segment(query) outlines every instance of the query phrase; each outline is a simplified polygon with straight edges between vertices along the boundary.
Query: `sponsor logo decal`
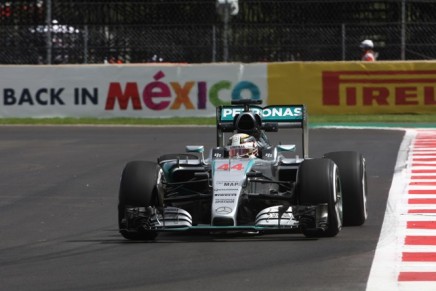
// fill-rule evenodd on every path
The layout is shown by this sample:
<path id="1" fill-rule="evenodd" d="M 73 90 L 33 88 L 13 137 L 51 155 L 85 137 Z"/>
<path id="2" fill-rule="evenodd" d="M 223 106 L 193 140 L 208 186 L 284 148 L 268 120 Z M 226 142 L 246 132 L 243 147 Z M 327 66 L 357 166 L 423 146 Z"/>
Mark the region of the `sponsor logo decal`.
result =
<path id="1" fill-rule="evenodd" d="M 232 212 L 232 208 L 228 207 L 220 207 L 218 208 L 214 211 L 218 214 L 228 214 Z"/>
<path id="2" fill-rule="evenodd" d="M 227 188 L 223 189 L 217 188 L 219 189 L 214 189 L 214 192 L 223 192 L 221 191 L 227 192 L 238 191 L 238 188 Z"/>
<path id="3" fill-rule="evenodd" d="M 267 158 L 272 158 L 273 156 L 273 154 L 271 153 L 266 153 L 264 156 Z"/>
<path id="4" fill-rule="evenodd" d="M 351 106 L 405 106 L 428 105 L 436 105 L 436 98 L 435 94 L 436 84 L 436 71 L 430 70 L 421 70 L 419 71 L 325 71 L 322 74 L 322 101 L 323 105 L 332 106 L 338 106 L 342 105 Z"/>
<path id="5" fill-rule="evenodd" d="M 253 106 L 249 110 L 253 112 L 260 115 L 264 121 L 278 121 L 301 120 L 303 117 L 303 106 L 271 106 L 263 108 Z M 233 107 L 231 108 L 223 108 L 221 112 L 221 121 L 233 121 L 234 117 L 244 111 L 242 107 Z"/>
<path id="6" fill-rule="evenodd" d="M 237 191 L 239 190 L 240 182 L 241 181 L 215 181 L 214 193 L 215 192 L 228 192 Z"/>
<path id="7" fill-rule="evenodd" d="M 214 158 L 222 158 L 223 156 L 224 155 L 220 152 L 214 152 L 213 155 Z"/>
<path id="8" fill-rule="evenodd" d="M 218 199 L 214 201 L 216 202 L 214 203 L 221 204 L 233 204 L 235 201 L 235 199 Z"/>
<path id="9" fill-rule="evenodd" d="M 239 186 L 239 182 L 224 182 L 223 185 L 225 187 L 230 187 Z"/>
<path id="10" fill-rule="evenodd" d="M 131 105 L 134 110 L 141 110 L 145 108 L 152 110 L 159 111 L 168 109 L 173 110 L 185 109 L 190 110 L 200 109 L 201 110 L 207 109 L 208 102 L 215 107 L 221 105 L 229 105 L 228 101 L 223 100 L 219 97 L 222 91 L 230 91 L 231 99 L 236 100 L 242 99 L 242 96 L 248 92 L 249 98 L 256 100 L 261 99 L 261 93 L 259 87 L 252 82 L 246 81 L 242 81 L 235 84 L 227 80 L 221 80 L 212 84 L 206 81 L 188 81 L 183 83 L 172 81 L 169 82 L 164 80 L 165 74 L 162 70 L 153 75 L 154 80 L 144 85 L 136 82 L 128 82 L 124 84 L 117 82 L 110 83 L 106 100 L 105 110 L 114 110 L 118 105 L 120 110 L 126 110 Z"/>

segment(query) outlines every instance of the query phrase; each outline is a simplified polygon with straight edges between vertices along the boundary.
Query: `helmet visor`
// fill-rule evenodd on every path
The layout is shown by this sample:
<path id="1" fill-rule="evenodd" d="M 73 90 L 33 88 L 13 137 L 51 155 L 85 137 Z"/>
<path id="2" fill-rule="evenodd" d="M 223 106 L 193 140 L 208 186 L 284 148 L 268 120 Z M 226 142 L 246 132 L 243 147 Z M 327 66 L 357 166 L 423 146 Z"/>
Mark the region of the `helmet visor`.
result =
<path id="1" fill-rule="evenodd" d="M 241 146 L 230 146 L 229 149 L 229 157 L 232 158 L 245 158 L 250 156 L 253 150 L 253 149 L 248 148 Z"/>

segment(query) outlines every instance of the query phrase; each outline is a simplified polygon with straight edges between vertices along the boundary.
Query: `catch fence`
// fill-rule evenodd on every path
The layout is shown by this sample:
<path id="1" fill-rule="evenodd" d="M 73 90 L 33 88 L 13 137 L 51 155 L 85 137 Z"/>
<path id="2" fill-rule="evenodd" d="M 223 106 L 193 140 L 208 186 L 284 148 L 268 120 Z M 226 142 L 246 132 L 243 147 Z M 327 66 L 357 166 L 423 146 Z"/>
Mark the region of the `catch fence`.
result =
<path id="1" fill-rule="evenodd" d="M 0 5 L 0 64 L 78 64 L 112 62 L 134 63 L 157 62 L 198 63 L 223 62 L 327 61 L 340 60 L 360 60 L 359 43 L 364 39 L 373 39 L 379 60 L 416 60 L 436 58 L 436 1 L 424 0 L 358 0 L 352 1 L 330 0 L 277 0 L 273 1 L 259 0 L 239 0 L 237 15 L 220 14 L 217 8 L 217 0 L 137 0 L 115 1 L 47 0 L 7 1 L 1 0 Z"/>

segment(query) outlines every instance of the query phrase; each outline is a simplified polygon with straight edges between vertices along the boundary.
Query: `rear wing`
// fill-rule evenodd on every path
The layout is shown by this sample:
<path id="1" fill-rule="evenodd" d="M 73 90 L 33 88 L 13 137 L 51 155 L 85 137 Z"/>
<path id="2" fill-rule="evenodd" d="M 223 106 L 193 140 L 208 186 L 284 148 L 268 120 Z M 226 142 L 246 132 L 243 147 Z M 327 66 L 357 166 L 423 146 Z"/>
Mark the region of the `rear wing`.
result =
<path id="1" fill-rule="evenodd" d="M 258 106 L 250 106 L 249 109 L 252 112 L 257 114 L 261 117 L 263 122 L 277 122 L 280 128 L 301 128 L 303 124 L 306 119 L 306 110 L 304 105 L 273 105 L 264 107 Z M 244 110 L 244 106 L 219 106 L 217 110 L 218 123 L 233 123 L 234 117 L 238 114 L 242 113 Z"/>
<path id="2" fill-rule="evenodd" d="M 302 149 L 304 158 L 308 158 L 308 137 L 307 114 L 305 105 L 272 105 L 263 107 L 247 103 L 247 104 L 227 106 L 219 106 L 216 111 L 217 125 L 217 146 L 224 146 L 224 132 L 232 132 L 238 129 L 235 123 L 237 117 L 243 113 L 249 111 L 259 116 L 261 121 L 261 129 L 265 131 L 277 131 L 281 128 L 302 129 Z"/>

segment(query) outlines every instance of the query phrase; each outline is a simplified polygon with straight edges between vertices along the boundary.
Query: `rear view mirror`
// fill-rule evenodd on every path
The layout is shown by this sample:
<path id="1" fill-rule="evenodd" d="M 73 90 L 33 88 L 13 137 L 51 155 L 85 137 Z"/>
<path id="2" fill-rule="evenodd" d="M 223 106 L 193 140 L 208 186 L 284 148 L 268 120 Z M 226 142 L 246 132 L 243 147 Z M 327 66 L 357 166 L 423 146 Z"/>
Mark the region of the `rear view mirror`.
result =
<path id="1" fill-rule="evenodd" d="M 202 145 L 190 145 L 186 146 L 186 151 L 188 152 L 203 153 L 204 151 L 204 146 Z"/>
<path id="2" fill-rule="evenodd" d="M 281 152 L 295 152 L 296 148 L 296 145 L 278 145 L 277 148 L 278 151 Z"/>

